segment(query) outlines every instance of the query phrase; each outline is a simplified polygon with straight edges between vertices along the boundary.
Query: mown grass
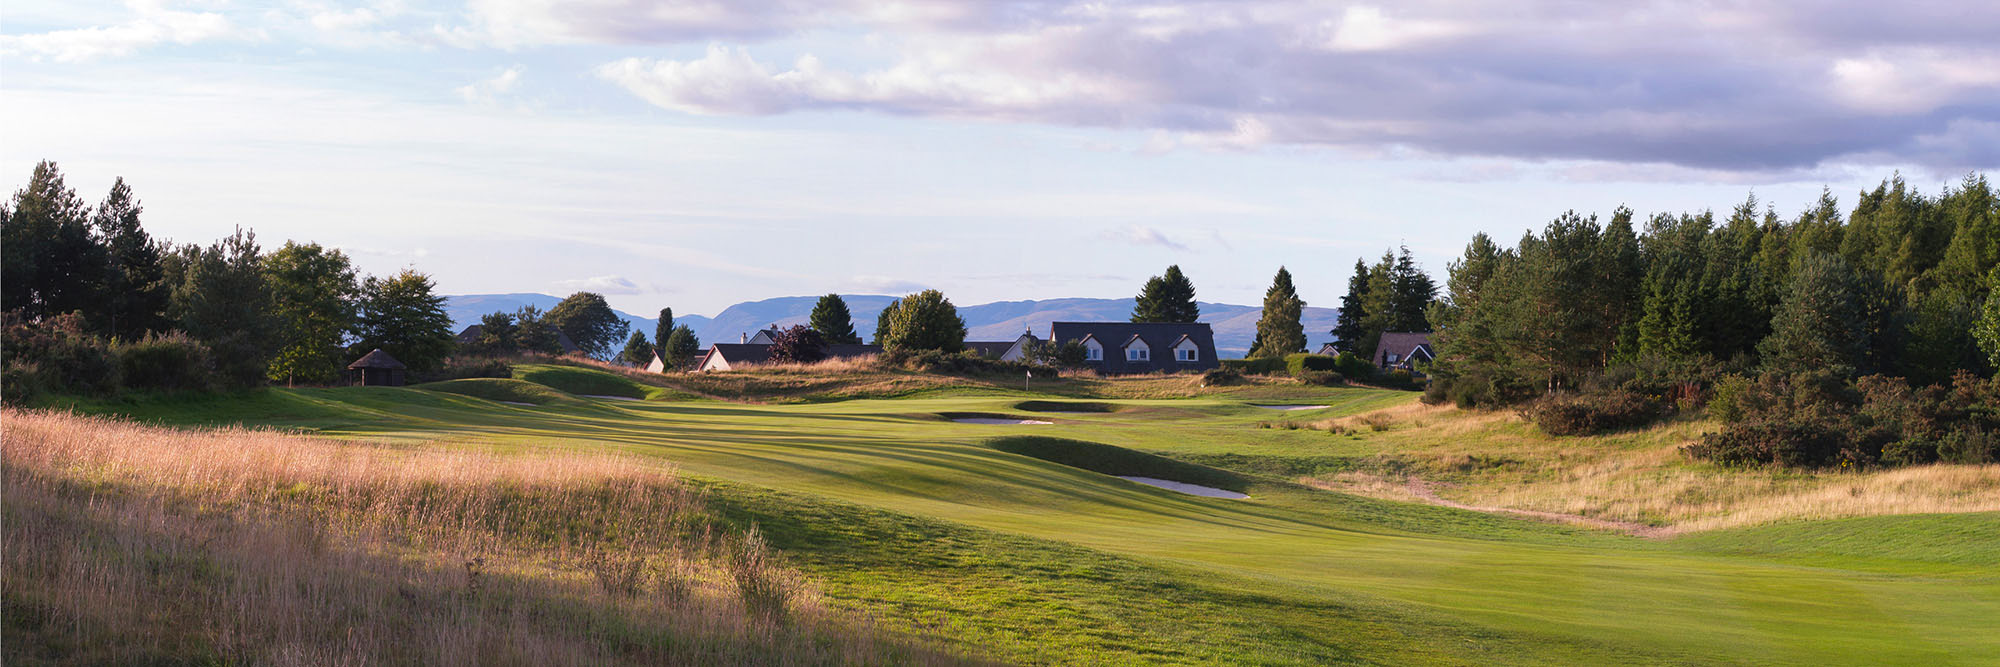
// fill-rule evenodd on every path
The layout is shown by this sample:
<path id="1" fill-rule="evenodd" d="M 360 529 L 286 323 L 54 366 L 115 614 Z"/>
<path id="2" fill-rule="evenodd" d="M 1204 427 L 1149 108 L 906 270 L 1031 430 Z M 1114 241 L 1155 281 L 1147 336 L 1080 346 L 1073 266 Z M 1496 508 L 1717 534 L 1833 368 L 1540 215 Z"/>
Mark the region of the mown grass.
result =
<path id="1" fill-rule="evenodd" d="M 1873 528 L 1903 544 L 1889 553 L 1865 554 L 1836 535 L 1813 535 L 1818 522 L 1776 523 L 1715 542 L 1637 539 L 1618 534 L 1312 489 L 1248 465 L 1237 469 L 1251 500 L 1204 499 L 1147 487 L 988 446 L 996 439 L 1032 434 L 1071 439 L 1181 460 L 1301 461 L 1431 470 L 1474 476 L 1525 471 L 1547 460 L 1643 451 L 1654 445 L 1623 440 L 1544 442 L 1502 418 L 1424 412 L 1405 391 L 1250 386 L 1330 409 L 1287 418 L 1336 421 L 1385 409 L 1405 411 L 1384 429 L 1346 432 L 1257 428 L 1277 416 L 1246 404 L 1275 401 L 1273 396 L 1220 392 L 1141 400 L 1075 396 L 1119 405 L 1115 412 L 1065 416 L 1052 426 L 987 426 L 938 421 L 940 412 L 1005 413 L 1023 401 L 1065 398 L 1005 393 L 777 405 L 708 401 L 593 404 L 587 408 L 500 410 L 483 401 L 416 390 L 297 392 L 333 404 L 336 414 L 306 425 L 326 433 L 420 443 L 445 437 L 463 446 L 633 454 L 669 460 L 709 491 L 708 503 L 735 525 L 752 522 L 814 581 L 828 607 L 871 615 L 886 629 L 940 635 L 958 646 L 1008 661 L 1092 664 L 1256 663 L 1539 664 L 1620 663 L 1880 664 L 2000 661 L 2000 638 L 1987 631 L 2000 613 L 2000 580 L 1985 563 L 2000 547 L 1992 530 L 1947 530 L 1968 515 L 1881 518 Z"/>
<path id="2" fill-rule="evenodd" d="M 498 402 L 523 403 L 535 406 L 573 404 L 577 402 L 575 398 L 546 384 L 506 378 L 468 378 L 423 384 L 418 387 L 427 390 L 467 395 Z"/>

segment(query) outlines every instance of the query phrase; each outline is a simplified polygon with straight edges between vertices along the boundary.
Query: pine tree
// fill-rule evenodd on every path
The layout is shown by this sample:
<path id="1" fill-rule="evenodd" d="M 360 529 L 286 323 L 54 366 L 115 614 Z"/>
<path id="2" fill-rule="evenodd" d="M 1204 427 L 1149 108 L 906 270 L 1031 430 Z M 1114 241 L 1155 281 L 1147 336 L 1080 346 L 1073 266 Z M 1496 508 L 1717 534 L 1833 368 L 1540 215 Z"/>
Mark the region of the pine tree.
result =
<path id="1" fill-rule="evenodd" d="M 1134 322 L 1158 322 L 1191 323 L 1199 319 L 1199 307 L 1195 300 L 1195 291 L 1191 282 L 1176 265 L 1170 265 L 1164 275 L 1150 277 L 1135 300 L 1135 306 L 1130 319 Z"/>
<path id="2" fill-rule="evenodd" d="M 554 325 L 547 321 L 546 314 L 531 304 L 522 306 L 513 316 L 514 324 L 514 347 L 521 351 L 553 355 L 563 354 L 564 350 L 560 342 L 559 331 Z"/>
<path id="3" fill-rule="evenodd" d="M 10 206 L 0 208 L 0 310 L 18 310 L 30 320 L 77 311 L 85 312 L 87 320 L 101 319 L 104 272 L 107 263 L 104 249 L 91 234 L 88 207 L 66 183 L 56 163 L 44 161 L 36 165 L 28 186 L 16 192 Z M 102 329 L 98 322 L 91 321 L 92 328 Z"/>
<path id="4" fill-rule="evenodd" d="M 653 353 L 653 347 L 648 341 L 643 331 L 634 330 L 618 356 L 618 361 L 637 366 L 643 366 L 650 363 Z"/>
<path id="5" fill-rule="evenodd" d="M 1989 368 L 2000 369 L 2000 265 L 1989 271 L 1986 281 L 1988 294 L 1981 310 L 1980 316 L 1973 329 L 1974 339 L 1985 356 L 1985 360 Z"/>
<path id="6" fill-rule="evenodd" d="M 1298 296 L 1289 271 L 1282 266 L 1275 275 L 1272 286 L 1268 288 L 1263 305 L 1262 315 L 1257 325 L 1257 338 L 1250 357 L 1276 357 L 1304 351 L 1306 340 L 1301 318 L 1305 304 Z"/>
<path id="7" fill-rule="evenodd" d="M 683 324 L 676 326 L 665 344 L 665 359 L 671 368 L 677 369 L 684 368 L 701 350 L 700 343 L 690 326 Z"/>
<path id="8" fill-rule="evenodd" d="M 1358 350 L 1357 345 L 1366 335 L 1365 322 L 1368 318 L 1364 303 L 1369 291 L 1370 270 L 1364 261 L 1356 259 L 1354 273 L 1350 278 L 1346 295 L 1342 299 L 1335 327 L 1331 333 L 1335 336 L 1334 346 L 1339 351 L 1354 354 L 1366 354 L 1370 352 Z M 1482 233 L 1477 238 L 1485 238 Z"/>
<path id="9" fill-rule="evenodd" d="M 1416 332 L 1429 331 L 1431 327 L 1426 316 L 1427 307 L 1436 297 L 1437 289 L 1434 281 L 1416 265 L 1407 246 L 1402 246 L 1389 273 L 1390 278 L 1389 315 L 1385 331 Z"/>
<path id="10" fill-rule="evenodd" d="M 809 327 L 818 332 L 826 344 L 859 344 L 862 338 L 854 331 L 851 312 L 843 298 L 836 294 L 827 294 L 819 299 L 809 315 Z"/>
<path id="11" fill-rule="evenodd" d="M 672 308 L 664 307 L 660 310 L 656 325 L 653 340 L 656 346 L 664 348 L 669 340 L 675 325 Z"/>
<path id="12" fill-rule="evenodd" d="M 1840 374 L 1853 375 L 1861 366 L 1870 343 L 1864 310 L 1856 297 L 1861 288 L 1848 262 L 1837 256 L 1821 253 L 1803 257 L 1773 320 L 1772 333 L 1760 346 L 1765 368 L 1785 375 L 1827 368 Z"/>
<path id="13" fill-rule="evenodd" d="M 139 218 L 143 208 L 120 177 L 93 214 L 92 225 L 107 256 L 108 264 L 105 269 L 104 299 L 100 307 L 104 314 L 105 330 L 113 336 L 127 340 L 138 340 L 147 333 L 167 329 L 165 315 L 168 303 L 168 286 L 164 285 L 163 250 L 142 228 Z"/>
<path id="14" fill-rule="evenodd" d="M 181 252 L 180 282 L 174 287 L 172 307 L 184 332 L 206 344 L 213 353 L 218 373 L 226 384 L 240 388 L 262 384 L 271 358 L 278 347 L 278 320 L 273 315 L 273 298 L 254 233 L 239 228 L 234 234 L 207 247 L 187 246 Z"/>
<path id="15" fill-rule="evenodd" d="M 463 351 L 470 354 L 483 355 L 501 355 L 512 354 L 520 350 L 518 339 L 518 328 L 513 315 L 505 312 L 495 312 L 482 316 L 480 323 L 480 333 L 477 339 L 470 342 Z"/>

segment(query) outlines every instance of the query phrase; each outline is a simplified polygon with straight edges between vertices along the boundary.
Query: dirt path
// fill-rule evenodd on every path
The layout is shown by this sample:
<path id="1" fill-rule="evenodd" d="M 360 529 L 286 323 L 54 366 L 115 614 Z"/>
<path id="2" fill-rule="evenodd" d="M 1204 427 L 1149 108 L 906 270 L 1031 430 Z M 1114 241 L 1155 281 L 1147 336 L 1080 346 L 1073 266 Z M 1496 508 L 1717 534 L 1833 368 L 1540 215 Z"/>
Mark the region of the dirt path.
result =
<path id="1" fill-rule="evenodd" d="M 1507 514 L 1607 530 L 1613 530 L 1644 538 L 1662 538 L 1674 535 L 1679 531 L 1675 528 L 1589 517 L 1580 515 L 1499 507 L 1469 505 L 1440 497 L 1435 491 L 1435 483 L 1411 477 L 1406 486 L 1409 493 L 1426 503 L 1459 509 L 1490 513 Z"/>

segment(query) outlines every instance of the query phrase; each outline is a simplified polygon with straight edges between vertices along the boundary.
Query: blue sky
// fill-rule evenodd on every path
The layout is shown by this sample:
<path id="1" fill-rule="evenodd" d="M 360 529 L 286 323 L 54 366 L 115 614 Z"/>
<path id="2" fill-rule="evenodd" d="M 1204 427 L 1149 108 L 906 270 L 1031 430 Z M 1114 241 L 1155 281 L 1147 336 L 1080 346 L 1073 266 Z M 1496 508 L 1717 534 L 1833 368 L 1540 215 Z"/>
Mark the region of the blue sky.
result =
<path id="1" fill-rule="evenodd" d="M 1290 267 L 1310 304 L 1335 306 L 1354 260 L 1406 242 L 1436 275 L 1475 230 L 1509 240 L 1570 208 L 1602 214 L 1623 203 L 1641 212 L 1726 209 L 1752 192 L 1789 217 L 1829 186 L 1843 203 L 1895 170 L 1928 191 L 2000 161 L 2000 9 L 1991 3 L 1654 3 L 1031 2 L 788 0 L 689 2 L 478 0 L 463 2 L 9 2 L 0 15 L 0 172 L 17 188 L 38 159 L 56 159 L 88 200 L 123 175 L 145 202 L 147 227 L 177 241 L 208 241 L 243 225 L 271 245 L 298 238 L 346 248 L 369 273 L 416 267 L 451 293 L 601 291 L 622 310 L 712 313 L 735 301 L 833 291 L 894 293 L 935 286 L 960 303 L 1071 296 L 1126 296 L 1169 263 L 1181 263 L 1206 300 L 1255 304 L 1279 263 Z"/>

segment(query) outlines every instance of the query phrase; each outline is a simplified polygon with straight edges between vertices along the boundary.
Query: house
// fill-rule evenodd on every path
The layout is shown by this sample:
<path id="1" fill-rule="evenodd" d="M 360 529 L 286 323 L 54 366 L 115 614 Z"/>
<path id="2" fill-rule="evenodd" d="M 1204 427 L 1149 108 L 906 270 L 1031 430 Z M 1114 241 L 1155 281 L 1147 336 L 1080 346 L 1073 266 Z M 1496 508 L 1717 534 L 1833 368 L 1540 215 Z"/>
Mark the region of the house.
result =
<path id="1" fill-rule="evenodd" d="M 1322 345 L 1322 346 L 1317 352 L 1317 354 L 1329 356 L 1336 356 L 1341 353 L 1336 347 L 1334 343 L 1329 342 Z"/>
<path id="2" fill-rule="evenodd" d="M 381 349 L 377 348 L 347 366 L 352 383 L 361 386 L 404 386 L 405 380 L 406 366 Z"/>
<path id="3" fill-rule="evenodd" d="M 1371 361 L 1381 370 L 1403 370 L 1418 372 L 1414 363 L 1427 363 L 1434 358 L 1434 352 L 1430 342 L 1431 332 L 1383 332 L 1380 337 Z"/>
<path id="4" fill-rule="evenodd" d="M 468 326 L 456 336 L 456 343 L 462 347 L 476 344 L 483 333 L 483 326 L 479 324 L 474 324 Z M 581 348 L 564 332 L 557 330 L 557 341 L 562 350 L 562 355 L 582 354 Z"/>
<path id="5" fill-rule="evenodd" d="M 775 338 L 781 332 L 774 323 L 766 328 L 757 332 L 755 335 L 742 335 L 742 344 L 751 344 L 770 345 L 775 343 Z"/>
<path id="6" fill-rule="evenodd" d="M 659 349 L 655 348 L 651 354 L 647 364 L 645 365 L 644 369 L 653 373 L 665 373 L 670 366 Z"/>
<path id="7" fill-rule="evenodd" d="M 735 343 L 717 343 L 712 345 L 703 356 L 697 367 L 698 371 L 730 370 L 749 364 L 763 363 L 770 360 L 770 344 Z"/>
<path id="8" fill-rule="evenodd" d="M 1009 341 L 968 341 L 964 343 L 965 348 L 984 358 L 1005 361 L 1025 361 L 1031 356 L 1039 340 L 1025 331 L 1019 338 Z"/>
<path id="9" fill-rule="evenodd" d="M 1081 343 L 1086 351 L 1086 364 L 1107 373 L 1143 373 L 1211 370 L 1220 366 L 1213 342 L 1212 331 L 1208 323 L 1055 322 L 1051 326 L 1050 341 L 1060 345 L 1073 341 Z"/>

